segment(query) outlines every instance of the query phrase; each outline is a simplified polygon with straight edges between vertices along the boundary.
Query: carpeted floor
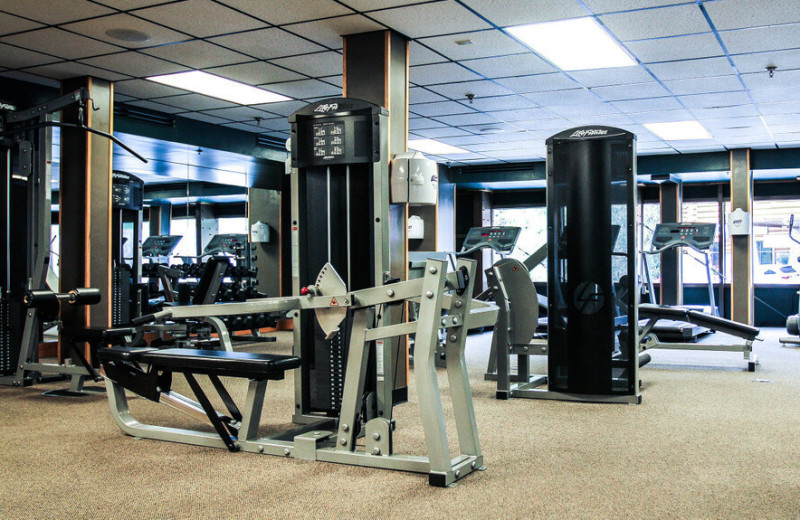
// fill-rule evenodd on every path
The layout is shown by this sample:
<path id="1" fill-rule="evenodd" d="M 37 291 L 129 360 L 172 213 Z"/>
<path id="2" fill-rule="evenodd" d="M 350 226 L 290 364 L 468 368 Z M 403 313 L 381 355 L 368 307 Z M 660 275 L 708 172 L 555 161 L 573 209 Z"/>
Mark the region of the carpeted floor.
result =
<path id="1" fill-rule="evenodd" d="M 746 372 L 740 354 L 652 351 L 653 362 L 642 370 L 644 402 L 640 405 L 605 405 L 528 400 L 495 401 L 493 384 L 482 379 L 488 354 L 489 334 L 469 336 L 468 355 L 476 414 L 488 470 L 469 476 L 450 489 L 430 488 L 424 475 L 289 459 L 126 437 L 112 422 L 104 395 L 76 399 L 43 397 L 40 393 L 58 384 L 22 389 L 0 387 L 0 519 L 137 519 L 398 518 L 760 518 L 800 518 L 800 349 L 780 348 L 777 329 L 764 332 L 765 342 L 755 345 L 761 364 L 755 373 Z M 423 454 L 424 445 L 413 384 L 410 403 L 397 407 L 396 451 Z M 262 426 L 265 431 L 289 424 L 293 400 L 292 376 L 269 385 Z M 137 399 L 130 406 L 143 419 L 193 427 L 197 424 L 166 407 Z M 279 343 L 266 347 L 267 351 L 288 352 L 286 332 Z M 234 395 L 242 397 L 245 384 L 239 384 Z M 537 370 L 543 370 L 543 359 L 538 359 Z"/>

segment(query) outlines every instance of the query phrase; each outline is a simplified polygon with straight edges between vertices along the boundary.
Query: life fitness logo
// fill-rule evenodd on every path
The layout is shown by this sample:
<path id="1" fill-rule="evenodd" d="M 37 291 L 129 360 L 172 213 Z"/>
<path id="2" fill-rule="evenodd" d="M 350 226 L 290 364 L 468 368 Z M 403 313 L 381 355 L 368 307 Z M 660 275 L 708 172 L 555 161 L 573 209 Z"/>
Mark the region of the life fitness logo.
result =
<path id="1" fill-rule="evenodd" d="M 330 103 L 328 104 L 322 104 L 318 106 L 314 110 L 314 112 L 323 113 L 335 112 L 339 107 L 338 103 Z"/>
<path id="2" fill-rule="evenodd" d="M 570 135 L 571 138 L 579 138 L 586 137 L 601 136 L 608 135 L 608 130 L 600 129 L 584 129 L 580 130 L 577 130 Z"/>
<path id="3" fill-rule="evenodd" d="M 588 315 L 597 313 L 603 308 L 605 301 L 605 296 L 603 290 L 597 283 L 586 281 L 578 285 L 574 292 L 573 298 L 573 302 L 576 308 L 583 314 Z"/>

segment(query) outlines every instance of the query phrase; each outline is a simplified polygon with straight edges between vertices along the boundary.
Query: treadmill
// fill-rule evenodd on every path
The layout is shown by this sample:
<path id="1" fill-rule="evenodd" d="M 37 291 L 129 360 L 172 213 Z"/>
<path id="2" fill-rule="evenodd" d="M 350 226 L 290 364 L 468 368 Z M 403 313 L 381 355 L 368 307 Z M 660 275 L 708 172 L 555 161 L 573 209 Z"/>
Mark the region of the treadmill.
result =
<path id="1" fill-rule="evenodd" d="M 719 317 L 719 311 L 715 300 L 710 261 L 708 252 L 715 241 L 716 223 L 679 223 L 661 223 L 656 225 L 653 235 L 650 250 L 642 252 L 642 270 L 645 275 L 651 302 L 655 304 L 655 292 L 651 274 L 646 259 L 648 255 L 655 255 L 674 248 L 683 247 L 689 247 L 702 255 L 707 277 L 709 305 L 703 306 L 681 306 Z M 712 332 L 711 330 L 696 324 L 677 320 L 662 319 L 658 321 L 652 330 L 662 342 L 694 342 L 701 336 Z"/>

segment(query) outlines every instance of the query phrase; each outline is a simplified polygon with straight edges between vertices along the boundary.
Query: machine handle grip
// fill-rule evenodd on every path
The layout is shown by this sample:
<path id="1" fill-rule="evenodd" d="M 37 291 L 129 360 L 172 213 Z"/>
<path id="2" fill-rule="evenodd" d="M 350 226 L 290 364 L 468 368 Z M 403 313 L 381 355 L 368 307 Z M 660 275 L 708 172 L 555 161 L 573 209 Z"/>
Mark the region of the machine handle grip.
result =
<path id="1" fill-rule="evenodd" d="M 135 326 L 147 324 L 156 321 L 156 316 L 153 314 L 149 314 L 131 319 L 130 323 Z"/>

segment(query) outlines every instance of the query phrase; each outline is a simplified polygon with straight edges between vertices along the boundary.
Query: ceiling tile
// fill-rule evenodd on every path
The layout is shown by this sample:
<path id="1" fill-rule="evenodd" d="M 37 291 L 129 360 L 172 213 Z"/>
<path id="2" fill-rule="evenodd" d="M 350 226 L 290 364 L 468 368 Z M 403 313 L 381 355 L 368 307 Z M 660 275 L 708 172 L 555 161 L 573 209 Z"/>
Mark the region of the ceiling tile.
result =
<path id="1" fill-rule="evenodd" d="M 777 67 L 776 73 L 786 70 L 800 69 L 800 50 L 787 50 L 785 51 L 770 51 L 755 53 L 733 55 L 731 57 L 736 67 L 740 73 L 765 72 L 767 65 L 773 65 Z"/>
<path id="2" fill-rule="evenodd" d="M 466 99 L 466 94 L 469 93 L 473 94 L 477 97 L 484 97 L 513 94 L 513 92 L 493 82 L 485 80 L 470 81 L 437 85 L 433 85 L 427 88 L 437 93 L 452 99 L 461 100 Z"/>
<path id="3" fill-rule="evenodd" d="M 290 82 L 276 83 L 265 85 L 265 89 L 297 99 L 311 99 L 321 97 L 328 97 L 341 96 L 342 93 L 341 89 L 317 80 L 311 79 Z"/>
<path id="4" fill-rule="evenodd" d="M 117 81 L 130 78 L 130 76 L 125 75 L 100 69 L 83 64 L 74 62 L 60 62 L 60 63 L 38 66 L 25 69 L 25 71 L 60 80 L 82 76 L 92 76 L 110 81 Z"/>
<path id="5" fill-rule="evenodd" d="M 425 117 L 411 117 L 409 120 L 409 130 L 417 130 L 435 128 L 439 128 L 448 126 L 444 124 Z"/>
<path id="6" fill-rule="evenodd" d="M 516 95 L 509 96 L 485 97 L 476 97 L 469 105 L 480 111 L 492 111 L 518 109 L 526 109 L 535 108 L 536 104 L 530 100 L 524 97 Z"/>
<path id="7" fill-rule="evenodd" d="M 137 9 L 163 3 L 166 0 L 95 0 L 95 2 L 117 9 L 124 10 L 128 10 Z"/>
<path id="8" fill-rule="evenodd" d="M 483 113 L 473 113 L 469 114 L 463 114 L 446 116 L 436 117 L 435 119 L 446 124 L 455 126 L 477 124 L 486 124 L 497 123 L 497 120 Z"/>
<path id="9" fill-rule="evenodd" d="M 445 62 L 447 59 L 433 51 L 421 45 L 416 41 L 411 41 L 409 47 L 409 60 L 410 66 Z"/>
<path id="10" fill-rule="evenodd" d="M 466 4 L 496 25 L 501 27 L 550 21 L 559 19 L 580 17 L 589 14 L 581 6 L 579 2 L 572 0 L 548 0 L 545 6 L 532 5 L 530 0 L 505 0 L 501 1 L 491 0 L 463 0 Z"/>
<path id="11" fill-rule="evenodd" d="M 47 78 L 24 72 L 11 70 L 0 73 L 0 76 L 42 85 L 49 86 L 55 88 L 60 88 L 60 83 L 56 80 Z"/>
<path id="12" fill-rule="evenodd" d="M 442 102 L 438 102 L 421 104 L 416 104 L 410 107 L 410 111 L 418 115 L 428 117 L 467 113 L 476 112 L 475 109 L 454 101 L 446 101 Z"/>
<path id="13" fill-rule="evenodd" d="M 795 25 L 786 25 L 726 31 L 720 32 L 720 36 L 730 54 L 738 54 L 796 48 L 800 47 L 800 29 Z"/>
<path id="14" fill-rule="evenodd" d="M 680 60 L 709 57 L 724 56 L 724 51 L 715 37 L 712 33 L 699 34 L 630 42 L 626 44 L 627 48 L 643 63 Z"/>
<path id="15" fill-rule="evenodd" d="M 688 109 L 701 108 L 717 108 L 750 104 L 750 99 L 744 91 L 738 91 L 734 92 L 728 92 L 690 95 L 686 96 L 680 96 L 679 99 Z"/>
<path id="16" fill-rule="evenodd" d="M 635 126 L 634 121 L 626 115 L 622 114 L 602 114 L 602 124 L 605 126 L 618 127 L 626 130 Z M 588 114 L 574 116 L 570 119 L 576 126 L 580 126 L 596 124 L 598 123 L 598 119 L 596 115 L 592 114 Z"/>
<path id="17" fill-rule="evenodd" d="M 495 118 L 501 121 L 514 123 L 518 121 L 528 121 L 548 118 L 553 115 L 543 108 L 526 108 L 524 109 L 505 110 L 497 111 L 492 111 L 491 115 Z"/>
<path id="18" fill-rule="evenodd" d="M 647 82 L 627 85 L 623 85 L 600 87 L 593 88 L 590 90 L 604 100 L 610 101 L 660 97 L 671 95 L 666 89 L 656 82 Z"/>
<path id="19" fill-rule="evenodd" d="M 571 121 L 563 118 L 557 117 L 550 113 L 548 118 L 528 121 L 519 121 L 514 123 L 514 125 L 524 129 L 546 135 L 548 137 L 555 134 L 560 131 L 567 129 L 576 125 Z"/>
<path id="20" fill-rule="evenodd" d="M 734 72 L 730 64 L 726 58 L 707 58 L 701 59 L 652 64 L 647 67 L 662 81 L 681 79 L 721 76 L 728 75 Z"/>
<path id="21" fill-rule="evenodd" d="M 423 87 L 411 87 L 409 90 L 409 104 L 427 103 L 446 100 L 446 98 Z"/>
<path id="22" fill-rule="evenodd" d="M 701 122 L 708 130 L 713 131 L 720 129 L 728 129 L 748 127 L 761 127 L 762 122 L 759 116 L 751 116 L 749 117 L 737 117 L 707 118 L 703 118 Z"/>
<path id="23" fill-rule="evenodd" d="M 56 2 L 52 2 L 33 0 L 3 0 L 1 10 L 49 25 L 54 25 L 87 18 L 113 13 L 113 10 L 86 0 L 60 0 Z"/>
<path id="24" fill-rule="evenodd" d="M 268 59 L 314 52 L 323 51 L 323 47 L 277 28 L 269 28 L 213 38 L 208 41 L 222 45 L 231 49 L 251 56 L 257 59 Z"/>
<path id="25" fill-rule="evenodd" d="M 264 61 L 257 61 L 246 63 L 207 69 L 208 72 L 234 80 L 249 84 L 254 85 L 303 79 L 303 75 L 276 66 Z"/>
<path id="26" fill-rule="evenodd" d="M 318 77 L 342 74 L 343 70 L 343 56 L 337 52 L 331 51 L 284 58 L 271 60 L 271 63 L 313 77 Z"/>
<path id="27" fill-rule="evenodd" d="M 750 91 L 753 100 L 757 103 L 779 103 L 791 101 L 800 101 L 800 89 L 788 87 L 784 88 L 774 88 L 754 89 Z"/>
<path id="28" fill-rule="evenodd" d="M 125 103 L 125 104 L 143 108 L 159 112 L 171 114 L 182 112 L 184 112 L 183 108 L 172 106 L 148 100 L 136 100 Z"/>
<path id="29" fill-rule="evenodd" d="M 587 89 L 579 88 L 575 88 L 566 90 L 543 92 L 525 94 L 525 97 L 542 106 L 567 104 L 571 103 L 580 104 L 595 102 L 599 99 Z"/>
<path id="30" fill-rule="evenodd" d="M 24 19 L 16 16 L 0 12 L 0 35 L 3 35 L 23 31 L 30 30 L 42 27 L 42 24 Z"/>
<path id="31" fill-rule="evenodd" d="M 379 9 L 383 9 L 418 3 L 421 1 L 419 0 L 382 0 L 378 3 L 373 0 L 343 0 L 341 2 L 358 11 L 367 11 Z"/>
<path id="32" fill-rule="evenodd" d="M 714 77 L 674 80 L 664 82 L 664 84 L 673 94 L 680 95 L 686 95 L 704 93 L 722 92 L 727 91 L 742 90 L 743 88 L 738 76 L 732 75 Z"/>
<path id="33" fill-rule="evenodd" d="M 493 29 L 484 31 L 454 34 L 421 39 L 419 42 L 454 60 L 461 60 L 529 52 L 528 48 L 522 45 L 502 31 Z M 471 44 L 457 44 L 456 41 L 471 41 Z"/>
<path id="34" fill-rule="evenodd" d="M 301 101 L 283 101 L 281 102 L 270 103 L 258 105 L 253 105 L 253 107 L 273 113 L 286 118 L 295 112 L 306 106 L 308 103 Z"/>
<path id="35" fill-rule="evenodd" d="M 230 122 L 228 119 L 223 118 L 210 115 L 205 113 L 199 112 L 186 112 L 182 113 L 180 117 L 182 117 L 214 124 L 218 124 Z"/>
<path id="36" fill-rule="evenodd" d="M 600 14 L 612 12 L 627 11 L 672 5 L 683 3 L 694 3 L 694 0 L 583 0 L 587 7 L 597 14 Z"/>
<path id="37" fill-rule="evenodd" d="M 124 52 L 92 58 L 83 59 L 82 62 L 90 65 L 112 70 L 135 77 L 145 77 L 183 71 L 187 70 L 187 67 L 175 64 L 153 57 L 145 55 L 135 51 Z"/>
<path id="38" fill-rule="evenodd" d="M 343 46 L 343 35 L 355 34 L 383 29 L 383 26 L 361 15 L 348 15 L 311 22 L 295 24 L 284 28 L 293 33 L 307 38 L 333 49 L 341 49 Z"/>
<path id="39" fill-rule="evenodd" d="M 183 95 L 159 98 L 158 102 L 171 106 L 193 111 L 207 110 L 218 108 L 237 106 L 233 103 L 199 94 L 192 93 Z"/>
<path id="40" fill-rule="evenodd" d="M 575 81 L 571 79 L 564 73 L 558 72 L 556 73 L 542 74 L 494 79 L 495 82 L 517 93 L 523 93 L 570 89 L 578 86 Z"/>
<path id="41" fill-rule="evenodd" d="M 115 93 L 120 93 L 138 98 L 147 99 L 183 94 L 185 91 L 165 85 L 141 79 L 120 81 L 114 84 Z"/>
<path id="42" fill-rule="evenodd" d="M 329 0 L 304 0 L 300 2 L 293 0 L 221 0 L 222 3 L 257 17 L 275 25 L 314 20 L 328 17 L 352 14 L 352 10 L 337 3 Z"/>
<path id="43" fill-rule="evenodd" d="M 432 138 L 434 139 L 444 137 L 448 137 L 470 135 L 469 132 L 453 127 L 448 126 L 444 126 L 439 128 L 417 129 L 413 132 L 419 136 L 425 138 Z"/>
<path id="44" fill-rule="evenodd" d="M 119 47 L 100 42 L 56 28 L 47 28 L 8 36 L 0 38 L 0 42 L 7 43 L 49 54 L 66 59 L 76 59 L 119 51 Z"/>
<path id="45" fill-rule="evenodd" d="M 441 64 L 421 65 L 410 68 L 410 81 L 415 84 L 420 85 L 426 85 L 459 82 L 481 79 L 478 75 L 454 63 L 443 63 Z"/>
<path id="46" fill-rule="evenodd" d="M 600 19 L 613 34 L 622 41 L 638 40 L 707 32 L 711 29 L 697 4 L 685 4 L 687 5 L 672 6 L 643 10 L 601 15 Z"/>
<path id="47" fill-rule="evenodd" d="M 695 118 L 690 111 L 683 109 L 677 110 L 656 110 L 647 112 L 635 113 L 631 113 L 627 114 L 631 119 L 637 123 L 643 124 L 647 123 L 668 122 L 691 120 L 695 119 Z"/>
<path id="48" fill-rule="evenodd" d="M 705 2 L 704 6 L 716 28 L 722 30 L 750 27 L 765 25 L 773 25 L 796 22 L 800 22 L 800 6 L 796 0 L 771 0 L 767 2 L 759 2 L 757 6 L 750 0 L 726 0 L 722 2 Z"/>
<path id="49" fill-rule="evenodd" d="M 206 37 L 221 34 L 250 30 L 263 27 L 264 23 L 234 10 L 209 0 L 186 0 L 186 1 L 137 10 L 136 15 L 197 37 Z"/>
<path id="50" fill-rule="evenodd" d="M 537 56 L 531 53 L 517 54 L 517 55 L 461 61 L 460 63 L 465 66 L 488 78 L 493 78 L 555 72 L 555 68 Z"/>
<path id="51" fill-rule="evenodd" d="M 569 75 L 585 87 L 594 87 L 615 85 L 641 83 L 647 82 L 653 80 L 652 76 L 641 66 L 626 67 L 605 69 L 596 69 L 580 71 L 570 71 Z"/>
<path id="52" fill-rule="evenodd" d="M 39 65 L 49 63 L 57 62 L 58 59 L 48 55 L 11 46 L 0 43 L 0 66 L 11 68 L 15 68 Z"/>
<path id="53" fill-rule="evenodd" d="M 429 3 L 383 10 L 370 13 L 371 17 L 397 31 L 411 38 L 440 35 L 444 32 L 450 33 L 471 31 L 491 28 L 487 23 L 464 7 L 451 0 Z M 446 20 L 446 29 L 442 24 Z"/>
<path id="54" fill-rule="evenodd" d="M 625 113 L 647 112 L 653 110 L 676 110 L 681 108 L 681 104 L 673 97 L 663 97 L 633 100 L 615 101 L 611 103 L 620 110 Z"/>
<path id="55" fill-rule="evenodd" d="M 776 71 L 772 78 L 765 72 L 742 74 L 741 77 L 748 89 L 787 88 L 794 86 L 796 88 L 800 79 L 800 70 L 793 70 L 789 71 Z"/>
<path id="56" fill-rule="evenodd" d="M 260 133 L 265 131 L 264 127 L 243 123 L 225 123 L 220 126 L 222 126 L 252 133 Z"/>
<path id="57" fill-rule="evenodd" d="M 141 52 L 149 55 L 178 63 L 194 69 L 202 69 L 251 61 L 249 57 L 244 55 L 201 40 L 195 40 L 187 42 L 179 43 L 148 49 Z"/>
<path id="58" fill-rule="evenodd" d="M 127 14 L 122 13 L 64 25 L 63 28 L 73 32 L 94 38 L 129 49 L 156 46 L 185 40 L 189 37 L 173 30 Z M 107 35 L 106 31 L 111 29 L 125 29 L 139 31 L 149 35 L 150 39 L 144 42 L 138 42 L 122 41 Z"/>
<path id="59" fill-rule="evenodd" d="M 619 111 L 611 104 L 598 101 L 579 104 L 553 105 L 548 105 L 548 110 L 555 114 L 565 118 L 572 119 L 576 116 L 592 115 L 603 116 L 609 114 L 615 114 Z"/>
<path id="60" fill-rule="evenodd" d="M 749 117 L 758 116 L 758 112 L 755 106 L 751 104 L 734 106 L 714 108 L 692 108 L 691 112 L 695 115 L 697 119 L 734 118 L 735 117 Z"/>
<path id="61" fill-rule="evenodd" d="M 274 115 L 269 114 L 262 110 L 248 106 L 234 106 L 234 107 L 206 110 L 202 113 L 219 117 L 225 118 L 232 121 L 245 122 L 249 121 L 254 123 L 255 118 L 259 118 L 263 119 L 274 118 Z"/>

